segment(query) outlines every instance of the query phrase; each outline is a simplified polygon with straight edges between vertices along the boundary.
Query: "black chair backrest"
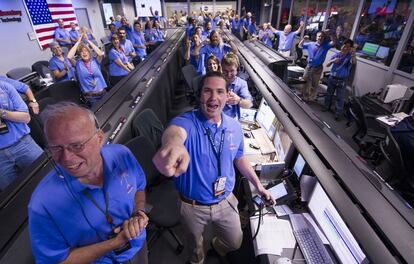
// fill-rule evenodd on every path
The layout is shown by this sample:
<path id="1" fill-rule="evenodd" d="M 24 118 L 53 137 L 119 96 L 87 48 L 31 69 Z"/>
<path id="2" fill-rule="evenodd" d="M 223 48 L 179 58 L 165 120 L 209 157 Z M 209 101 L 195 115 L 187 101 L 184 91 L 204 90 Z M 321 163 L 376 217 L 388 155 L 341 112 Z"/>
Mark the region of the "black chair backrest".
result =
<path id="1" fill-rule="evenodd" d="M 387 135 L 385 140 L 381 142 L 381 150 L 384 157 L 391 166 L 393 168 L 392 173 L 393 171 L 393 176 L 396 177 L 403 178 L 405 174 L 406 170 L 405 169 L 405 165 L 403 160 L 401 151 L 399 146 L 392 134 L 390 128 L 387 127 L 386 132 L 387 130 Z"/>
<path id="2" fill-rule="evenodd" d="M 156 151 L 152 143 L 144 136 L 139 136 L 132 139 L 125 144 L 131 151 L 141 166 L 146 176 L 147 188 L 155 185 L 162 179 L 159 173 L 155 167 L 152 161 L 153 156 L 155 155 Z"/>
<path id="3" fill-rule="evenodd" d="M 196 70 L 193 65 L 190 64 L 183 66 L 181 70 L 183 74 L 184 80 L 185 80 L 187 85 L 190 89 L 194 89 L 194 87 L 192 87 L 192 82 L 193 78 L 197 76 L 197 74 Z"/>
<path id="4" fill-rule="evenodd" d="M 81 94 L 79 86 L 77 82 L 73 81 L 65 81 L 56 83 L 50 85 L 48 89 L 51 96 L 53 98 L 58 101 L 71 101 L 76 103 L 80 103 L 80 94 Z"/>
<path id="5" fill-rule="evenodd" d="M 57 100 L 51 97 L 47 97 L 43 98 L 39 100 L 38 101 L 39 107 L 39 111 L 41 112 L 48 106 L 46 105 L 50 105 L 58 102 L 57 101 Z"/>
<path id="6" fill-rule="evenodd" d="M 35 62 L 32 66 L 32 71 L 37 72 L 41 77 L 46 78 L 46 74 L 48 73 L 51 74 L 51 72 L 49 68 L 49 62 L 47 61 L 37 61 L 39 62 Z"/>
<path id="7" fill-rule="evenodd" d="M 358 124 L 360 133 L 365 134 L 367 133 L 367 123 L 366 118 L 360 98 L 356 97 L 353 97 L 353 102 L 350 111 L 353 117 Z"/>
<path id="8" fill-rule="evenodd" d="M 32 71 L 30 68 L 26 67 L 19 67 L 11 70 L 6 73 L 7 77 L 12 78 L 10 79 L 18 80 L 27 75 L 33 72 Z"/>
<path id="9" fill-rule="evenodd" d="M 28 124 L 28 125 L 30 129 L 30 134 L 35 142 L 42 148 L 44 149 L 46 146 L 46 142 L 45 137 L 43 131 L 43 126 L 41 123 L 41 121 L 38 115 L 31 115 L 31 118 L 29 123 Z"/>
<path id="10" fill-rule="evenodd" d="M 161 144 L 161 137 L 164 130 L 164 127 L 152 109 L 147 108 L 140 112 L 134 119 L 132 123 L 132 132 L 133 136 L 143 136 L 147 138 L 153 145 L 156 150 Z"/>

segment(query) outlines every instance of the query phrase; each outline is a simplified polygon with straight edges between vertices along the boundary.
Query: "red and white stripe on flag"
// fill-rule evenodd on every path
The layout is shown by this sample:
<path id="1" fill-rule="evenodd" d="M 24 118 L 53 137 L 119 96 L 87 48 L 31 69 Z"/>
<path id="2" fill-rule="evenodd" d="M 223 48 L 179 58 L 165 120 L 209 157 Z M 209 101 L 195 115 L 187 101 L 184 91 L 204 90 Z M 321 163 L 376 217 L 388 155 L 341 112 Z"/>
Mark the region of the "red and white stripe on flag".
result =
<path id="1" fill-rule="evenodd" d="M 77 19 L 75 14 L 73 5 L 71 0 L 24 0 L 25 6 L 33 28 L 40 46 L 42 49 L 46 49 L 49 43 L 53 42 L 54 38 L 54 33 L 57 26 L 58 26 L 57 22 L 60 18 L 64 20 L 65 28 L 68 29 L 70 28 L 70 23 L 73 22 L 77 23 Z"/>

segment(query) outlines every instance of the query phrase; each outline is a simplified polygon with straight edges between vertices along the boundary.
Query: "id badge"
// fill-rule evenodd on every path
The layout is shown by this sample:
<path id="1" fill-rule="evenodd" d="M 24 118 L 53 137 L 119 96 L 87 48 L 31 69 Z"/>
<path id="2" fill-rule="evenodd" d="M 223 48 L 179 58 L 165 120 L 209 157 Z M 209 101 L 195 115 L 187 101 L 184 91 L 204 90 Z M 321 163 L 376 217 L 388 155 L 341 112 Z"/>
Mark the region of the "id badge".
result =
<path id="1" fill-rule="evenodd" d="M 96 83 L 97 84 L 95 79 L 94 78 L 92 82 L 91 80 L 91 86 L 96 87 Z"/>
<path id="2" fill-rule="evenodd" d="M 214 183 L 214 193 L 215 197 L 217 197 L 221 195 L 225 192 L 226 181 L 226 177 L 220 176 Z"/>

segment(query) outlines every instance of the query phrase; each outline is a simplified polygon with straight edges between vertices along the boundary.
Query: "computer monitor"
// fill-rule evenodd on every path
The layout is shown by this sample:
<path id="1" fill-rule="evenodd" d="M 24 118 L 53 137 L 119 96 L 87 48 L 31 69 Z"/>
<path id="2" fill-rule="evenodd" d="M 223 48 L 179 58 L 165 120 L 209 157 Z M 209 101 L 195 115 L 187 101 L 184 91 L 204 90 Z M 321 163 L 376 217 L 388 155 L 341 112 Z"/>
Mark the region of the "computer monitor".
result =
<path id="1" fill-rule="evenodd" d="M 293 143 L 289 136 L 285 130 L 282 124 L 278 123 L 276 126 L 276 132 L 274 138 L 273 143 L 275 147 L 277 155 L 279 161 L 284 161 L 289 162 L 288 160 L 292 153 L 293 155 L 294 148 Z"/>
<path id="2" fill-rule="evenodd" d="M 255 122 L 255 118 L 257 113 L 257 109 L 250 109 L 240 108 L 240 121 L 243 122 L 249 123 L 253 123 Z"/>
<path id="3" fill-rule="evenodd" d="M 272 141 L 275 133 L 275 123 L 274 125 L 275 119 L 275 115 L 270 107 L 264 98 L 263 98 L 257 112 L 256 119 L 257 123 L 265 130 L 267 135 Z"/>
<path id="4" fill-rule="evenodd" d="M 309 200 L 308 207 L 316 222 L 328 240 L 337 257 L 341 263 L 367 263 L 366 255 L 364 253 L 334 206 L 320 184 L 317 182 Z"/>
<path id="5" fill-rule="evenodd" d="M 384 58 L 388 57 L 389 52 L 390 48 L 389 47 L 379 46 L 379 48 L 376 54 L 376 57 L 383 59 L 386 59 Z"/>
<path id="6" fill-rule="evenodd" d="M 379 45 L 377 44 L 372 43 L 368 42 L 365 42 L 363 47 L 362 50 L 363 53 L 370 56 L 376 56 L 377 50 L 379 49 Z"/>
<path id="7" fill-rule="evenodd" d="M 317 22 L 315 23 L 313 23 L 309 24 L 309 29 L 314 30 L 318 30 L 319 28 L 319 23 Z"/>
<path id="8" fill-rule="evenodd" d="M 297 158 L 293 166 L 293 170 L 298 178 L 301 176 L 306 163 L 304 159 L 301 154 L 298 154 Z"/>

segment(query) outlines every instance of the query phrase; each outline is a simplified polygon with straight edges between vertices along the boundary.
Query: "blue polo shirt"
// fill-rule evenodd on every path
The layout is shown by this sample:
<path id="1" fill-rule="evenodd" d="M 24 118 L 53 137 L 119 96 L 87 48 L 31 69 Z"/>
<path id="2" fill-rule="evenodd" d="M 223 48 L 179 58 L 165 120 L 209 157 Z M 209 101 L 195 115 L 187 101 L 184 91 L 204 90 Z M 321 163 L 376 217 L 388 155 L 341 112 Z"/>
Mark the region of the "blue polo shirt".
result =
<path id="1" fill-rule="evenodd" d="M 195 56 L 192 54 L 195 48 L 195 46 L 194 42 L 192 42 L 190 48 L 190 57 L 189 61 L 191 65 L 193 65 L 197 70 L 198 64 L 198 56 Z"/>
<path id="2" fill-rule="evenodd" d="M 206 73 L 206 69 L 205 65 L 207 65 L 207 61 L 208 57 L 212 54 L 214 55 L 221 61 L 225 54 L 231 51 L 232 50 L 230 45 L 226 44 L 216 46 L 210 45 L 212 44 L 207 44 L 200 49 L 199 54 L 199 60 L 198 64 L 197 71 L 200 74 L 204 74 Z"/>
<path id="3" fill-rule="evenodd" d="M 0 81 L 3 81 L 8 83 L 14 87 L 19 93 L 26 93 L 26 92 L 29 87 L 29 86 L 22 82 L 9 78 L 5 76 L 0 76 Z"/>
<path id="4" fill-rule="evenodd" d="M 237 94 L 237 95 L 243 99 L 252 100 L 252 97 L 248 89 L 248 86 L 246 81 L 237 76 L 236 76 L 235 80 L 230 84 L 229 85 L 229 90 L 232 91 Z M 240 118 L 240 106 L 238 105 L 230 105 L 226 104 L 223 110 L 224 113 L 231 117 L 238 119 Z"/>
<path id="5" fill-rule="evenodd" d="M 186 30 L 186 35 L 188 39 L 190 39 L 194 33 L 195 27 L 194 28 L 191 24 Z"/>
<path id="6" fill-rule="evenodd" d="M 69 36 L 72 44 L 75 44 L 77 41 L 79 37 L 79 31 L 77 30 L 72 30 L 72 28 L 69 32 Z"/>
<path id="7" fill-rule="evenodd" d="M 296 32 L 291 32 L 288 34 L 287 35 L 282 31 L 277 30 L 275 33 L 279 38 L 279 43 L 278 50 L 280 51 L 284 51 L 291 50 L 292 46 L 293 46 L 293 42 L 296 36 Z"/>
<path id="8" fill-rule="evenodd" d="M 74 69 L 69 59 L 65 56 L 63 61 L 58 58 L 59 57 L 53 56 L 49 61 L 49 69 L 52 71 L 56 70 L 61 71 L 65 70 L 64 69 L 64 64 L 66 63 L 68 70 L 66 74 L 63 77 L 59 78 L 55 78 L 55 82 L 60 82 L 70 80 L 73 78 L 75 81 L 76 79 Z"/>
<path id="9" fill-rule="evenodd" d="M 251 23 L 251 17 L 250 19 L 246 18 L 244 18 L 242 24 L 243 22 L 243 25 L 247 30 L 248 28 Z"/>
<path id="10" fill-rule="evenodd" d="M 36 263 L 57 263 L 67 259 L 70 249 L 86 246 L 106 240 L 112 229 L 102 212 L 82 192 L 87 191 L 101 209 L 105 210 L 105 193 L 108 201 L 108 211 L 112 218 L 115 226 L 119 226 L 133 214 L 135 191 L 144 191 L 146 183 L 144 172 L 131 152 L 123 145 L 104 145 L 101 150 L 104 163 L 104 187 L 83 184 L 70 175 L 58 165 L 58 169 L 63 176 L 63 180 L 54 169 L 40 182 L 33 193 L 28 207 L 30 236 L 33 253 Z M 133 257 L 143 245 L 147 233 L 143 231 L 140 235 L 130 241 L 132 248 L 119 255 L 110 252 L 93 263 L 103 263 L 124 262 Z"/>
<path id="11" fill-rule="evenodd" d="M 133 45 L 140 45 L 145 46 L 145 39 L 143 39 L 143 35 L 139 33 L 143 33 L 141 32 L 139 32 L 133 31 L 131 35 L 131 41 Z M 146 57 L 147 53 L 145 48 L 135 48 L 134 46 L 135 51 L 140 58 L 142 58 Z"/>
<path id="12" fill-rule="evenodd" d="M 205 28 L 202 32 L 201 39 L 203 41 L 208 38 L 209 38 L 210 34 L 212 30 L 205 30 Z"/>
<path id="13" fill-rule="evenodd" d="M 65 29 L 59 28 L 61 27 L 57 27 L 55 31 L 54 38 L 57 39 L 57 38 L 68 39 L 70 38 L 68 31 Z M 64 45 L 71 44 L 71 43 L 69 40 L 68 42 L 64 42 L 58 41 L 59 45 Z"/>
<path id="14" fill-rule="evenodd" d="M 164 40 L 164 32 L 162 30 L 156 29 L 157 41 L 163 42 Z"/>
<path id="15" fill-rule="evenodd" d="M 124 52 L 122 51 L 118 51 L 114 48 L 112 48 L 109 53 L 109 63 L 110 61 L 109 68 L 109 75 L 112 76 L 124 76 L 128 75 L 129 72 L 125 70 L 125 69 L 118 65 L 117 65 L 115 61 L 118 59 L 120 59 L 123 64 L 129 63 L 128 62 L 128 60 Z"/>
<path id="16" fill-rule="evenodd" d="M 190 155 L 190 162 L 187 171 L 178 177 L 174 177 L 174 181 L 179 193 L 188 198 L 207 204 L 218 202 L 231 193 L 234 187 L 235 179 L 235 172 L 233 162 L 237 159 L 243 156 L 243 135 L 241 127 L 238 121 L 222 113 L 222 123 L 218 128 L 216 124 L 210 123 L 199 108 L 194 110 L 183 114 L 173 119 L 170 124 L 179 126 L 185 129 L 187 134 L 187 138 L 184 144 Z M 217 149 L 220 146 L 221 134 L 224 129 L 224 139 L 223 150 L 220 158 L 222 175 L 226 177 L 225 193 L 218 197 L 214 197 L 213 184 L 218 177 L 217 159 L 214 153 L 213 148 L 206 134 L 206 127 L 211 130 Z"/>
<path id="17" fill-rule="evenodd" d="M 330 41 L 331 40 L 327 40 L 320 44 L 316 42 L 308 42 L 303 44 L 303 48 L 306 48 L 308 52 L 308 65 L 311 67 L 317 67 L 322 66 L 325 60 L 328 50 L 333 46 Z"/>
<path id="18" fill-rule="evenodd" d="M 76 70 L 78 78 L 80 85 L 81 91 L 85 93 L 92 92 L 98 92 L 107 87 L 107 85 L 103 77 L 102 73 L 100 69 L 100 65 L 95 57 L 91 57 L 90 63 L 85 63 L 81 60 L 78 60 L 76 64 Z"/>
<path id="19" fill-rule="evenodd" d="M 19 94 L 16 90 L 10 83 L 0 80 L 0 109 L 4 109 L 9 111 L 28 112 L 27 106 L 24 102 Z M 23 136 L 29 134 L 30 130 L 27 124 L 19 122 L 15 122 L 8 120 L 3 120 L 6 124 L 9 131 L 4 134 L 0 134 L 0 148 L 6 148 L 14 144 L 20 140 Z"/>
<path id="20" fill-rule="evenodd" d="M 251 23 L 252 24 L 249 24 L 248 28 L 247 26 L 248 32 L 249 34 L 254 35 L 256 34 L 256 31 L 257 29 L 255 24 Z"/>
<path id="21" fill-rule="evenodd" d="M 260 30 L 259 33 L 259 37 L 263 43 L 270 47 L 274 46 L 271 38 L 273 37 L 273 33 L 271 29 L 267 29 L 265 30 Z"/>
<path id="22" fill-rule="evenodd" d="M 152 30 L 146 29 L 145 32 L 145 38 L 147 42 L 155 42 L 157 41 L 157 37 L 156 32 L 154 28 L 150 29 Z"/>
<path id="23" fill-rule="evenodd" d="M 125 55 L 130 53 L 131 52 L 135 51 L 133 44 L 129 39 L 124 39 L 126 40 L 122 43 L 121 41 L 121 44 L 124 50 L 125 54 Z M 128 56 L 127 55 L 128 62 L 131 62 L 133 58 L 134 57 Z"/>
<path id="24" fill-rule="evenodd" d="M 331 76 L 345 79 L 349 76 L 352 65 L 351 61 L 352 57 L 352 56 L 351 52 L 346 55 L 342 55 L 342 53 L 338 52 L 331 57 L 331 60 L 338 58 L 340 58 L 339 62 L 335 63 L 333 63 L 333 65 L 331 69 Z"/>
<path id="25" fill-rule="evenodd" d="M 241 22 L 242 21 L 238 20 L 236 21 L 234 18 L 231 22 L 231 29 L 232 33 L 238 33 L 240 32 Z"/>

